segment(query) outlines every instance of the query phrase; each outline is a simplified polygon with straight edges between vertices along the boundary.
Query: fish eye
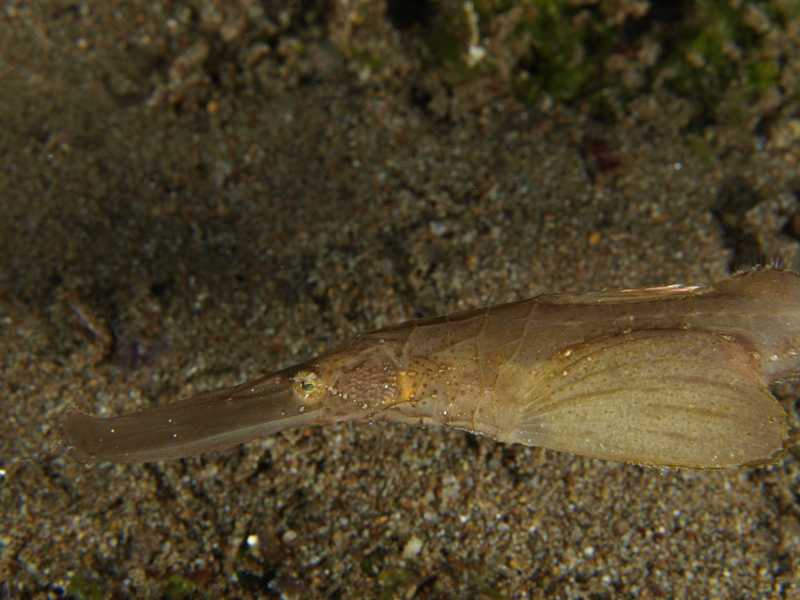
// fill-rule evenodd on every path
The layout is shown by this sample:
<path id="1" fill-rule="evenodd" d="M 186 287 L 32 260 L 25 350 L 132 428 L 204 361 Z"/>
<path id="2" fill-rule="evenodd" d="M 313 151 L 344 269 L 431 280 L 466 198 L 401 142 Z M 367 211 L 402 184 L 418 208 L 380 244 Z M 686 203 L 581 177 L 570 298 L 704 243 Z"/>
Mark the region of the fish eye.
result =
<path id="1" fill-rule="evenodd" d="M 314 404 L 322 398 L 324 390 L 324 383 L 322 378 L 317 372 L 303 370 L 297 372 L 290 380 L 295 391 L 301 400 L 306 404 Z"/>

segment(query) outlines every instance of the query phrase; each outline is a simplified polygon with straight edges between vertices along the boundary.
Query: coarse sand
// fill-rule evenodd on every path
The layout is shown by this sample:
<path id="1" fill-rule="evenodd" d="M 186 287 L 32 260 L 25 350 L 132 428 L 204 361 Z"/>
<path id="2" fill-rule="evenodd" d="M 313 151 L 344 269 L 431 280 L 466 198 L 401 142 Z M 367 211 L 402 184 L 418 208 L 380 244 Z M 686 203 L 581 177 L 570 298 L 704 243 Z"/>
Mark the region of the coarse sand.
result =
<path id="1" fill-rule="evenodd" d="M 0 482 L 0 598 L 678 598 L 800 598 L 800 452 L 794 446 L 771 467 L 727 472 L 663 471 L 566 455 L 436 428 L 354 424 L 290 431 L 225 451 L 167 463 L 83 466 L 60 442 L 59 417 L 69 404 L 92 414 L 117 415 L 236 383 L 307 359 L 362 332 L 406 320 L 528 297 L 546 291 L 573 291 L 720 280 L 758 260 L 798 267 L 800 125 L 782 114 L 760 129 L 709 125 L 703 137 L 685 133 L 692 102 L 668 93 L 641 93 L 614 122 L 601 122 L 580 109 L 553 102 L 521 103 L 508 94 L 492 95 L 490 78 L 474 95 L 434 97 L 429 107 L 413 93 L 421 66 L 401 54 L 385 69 L 358 68 L 325 37 L 294 63 L 290 40 L 279 61 L 268 46 L 240 55 L 225 54 L 240 31 L 223 16 L 212 33 L 182 21 L 179 6 L 134 3 L 75 5 L 55 2 L 10 6 L 0 17 L 0 355 L 2 363 Z M 786 383 L 774 390 L 797 429 L 799 386 Z M 402 47 L 404 38 L 384 22 L 385 43 Z"/>

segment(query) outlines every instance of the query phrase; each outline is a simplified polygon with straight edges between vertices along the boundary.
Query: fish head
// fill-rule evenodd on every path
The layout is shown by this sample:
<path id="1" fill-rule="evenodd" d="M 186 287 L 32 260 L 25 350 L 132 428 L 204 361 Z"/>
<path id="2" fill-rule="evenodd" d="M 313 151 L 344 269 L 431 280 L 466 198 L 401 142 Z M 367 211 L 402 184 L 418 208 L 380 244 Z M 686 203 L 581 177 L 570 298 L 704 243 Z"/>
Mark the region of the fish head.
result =
<path id="1" fill-rule="evenodd" d="M 320 413 L 320 418 L 326 422 L 368 418 L 399 404 L 413 402 L 417 393 L 422 370 L 419 365 L 401 359 L 399 350 L 392 344 L 357 338 L 351 342 L 300 366 L 290 377 L 296 396 Z"/>

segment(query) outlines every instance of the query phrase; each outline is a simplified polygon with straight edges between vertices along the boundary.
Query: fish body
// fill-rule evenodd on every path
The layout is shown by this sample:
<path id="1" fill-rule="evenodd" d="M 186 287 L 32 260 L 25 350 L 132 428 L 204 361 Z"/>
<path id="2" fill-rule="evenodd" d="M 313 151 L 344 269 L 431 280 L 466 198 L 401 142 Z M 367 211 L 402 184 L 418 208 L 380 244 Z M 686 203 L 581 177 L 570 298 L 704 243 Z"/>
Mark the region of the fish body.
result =
<path id="1" fill-rule="evenodd" d="M 784 410 L 768 389 L 771 384 L 800 375 L 800 276 L 790 271 L 764 269 L 741 274 L 713 286 L 679 286 L 580 294 L 546 294 L 518 302 L 412 321 L 364 334 L 314 359 L 248 383 L 125 416 L 99 420 L 69 408 L 62 422 L 66 440 L 85 459 L 134 462 L 171 459 L 237 444 L 291 427 L 328 424 L 350 420 L 450 426 L 510 443 L 520 443 L 594 457 L 657 466 L 716 469 L 767 464 L 784 449 L 788 431 Z"/>

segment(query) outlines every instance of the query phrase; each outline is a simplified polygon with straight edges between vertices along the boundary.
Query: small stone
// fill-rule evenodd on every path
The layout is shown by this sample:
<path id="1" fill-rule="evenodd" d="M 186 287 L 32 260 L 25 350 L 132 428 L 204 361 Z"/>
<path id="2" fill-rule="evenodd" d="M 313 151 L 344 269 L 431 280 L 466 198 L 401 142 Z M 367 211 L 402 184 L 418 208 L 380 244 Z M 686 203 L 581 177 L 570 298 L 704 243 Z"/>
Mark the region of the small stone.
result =
<path id="1" fill-rule="evenodd" d="M 405 559 L 409 559 L 415 557 L 421 552 L 424 542 L 416 536 L 412 536 L 407 542 L 402 552 L 402 557 Z"/>
<path id="2" fill-rule="evenodd" d="M 780 124 L 773 129 L 770 134 L 770 142 L 775 148 L 784 149 L 789 147 L 800 139 L 800 119 L 791 119 L 786 122 Z"/>
<path id="3" fill-rule="evenodd" d="M 293 543 L 298 537 L 296 532 L 292 530 L 287 530 L 282 536 L 282 542 L 288 545 Z"/>

